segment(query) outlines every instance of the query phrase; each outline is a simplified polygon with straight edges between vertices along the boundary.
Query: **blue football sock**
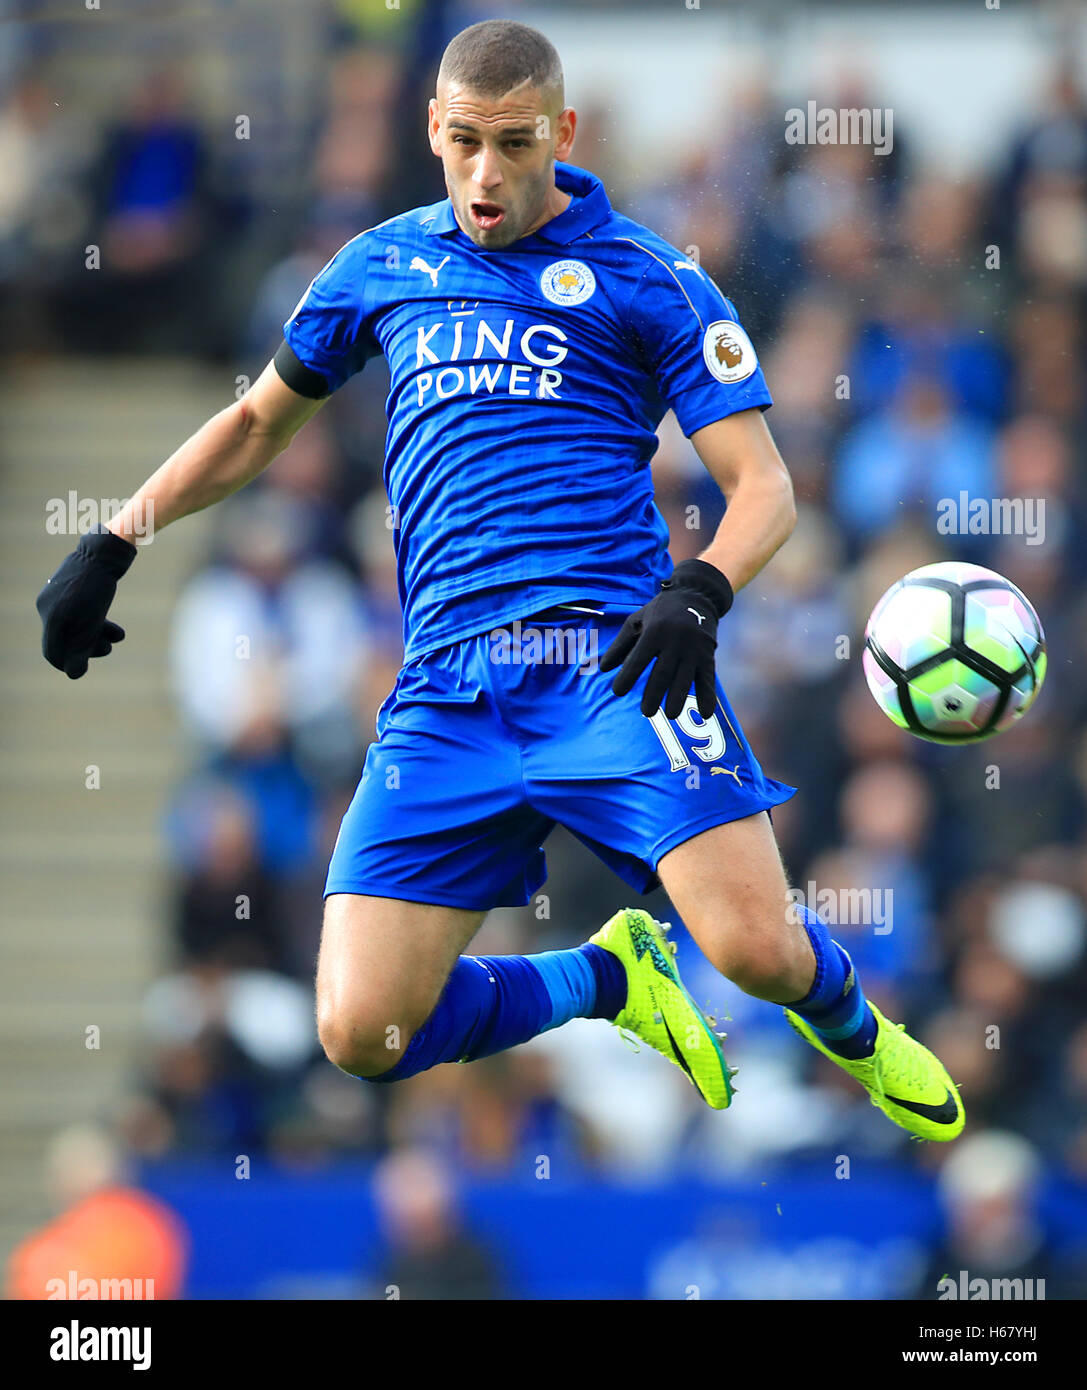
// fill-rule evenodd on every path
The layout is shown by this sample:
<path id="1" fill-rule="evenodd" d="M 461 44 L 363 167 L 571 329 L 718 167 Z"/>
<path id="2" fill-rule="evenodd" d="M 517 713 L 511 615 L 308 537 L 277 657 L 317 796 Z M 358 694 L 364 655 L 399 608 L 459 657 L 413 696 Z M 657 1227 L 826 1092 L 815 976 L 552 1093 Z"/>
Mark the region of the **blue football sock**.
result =
<path id="1" fill-rule="evenodd" d="M 554 951 L 532 956 L 460 957 L 432 1014 L 416 1032 L 395 1067 L 369 1080 L 389 1082 L 405 1079 L 441 1063 L 478 1059 L 511 1048 L 576 1017 L 614 1018 L 625 1004 L 626 978 L 622 964 L 613 953 L 590 944 L 570 950 Z"/>
<path id="2" fill-rule="evenodd" d="M 594 1007 L 585 1016 L 613 1021 L 626 1005 L 627 985 L 626 970 L 618 956 L 609 951 L 590 942 L 577 948 L 576 954 L 584 956 L 588 960 L 594 974 L 596 989 Z"/>
<path id="3" fill-rule="evenodd" d="M 845 1058 L 854 1060 L 870 1055 L 874 1047 L 877 1029 L 875 1017 L 868 1004 L 847 952 L 831 938 L 826 924 L 810 909 L 801 906 L 804 926 L 814 950 L 816 965 L 815 977 L 811 990 L 799 1001 L 786 1006 L 809 1024 L 828 1049 Z"/>

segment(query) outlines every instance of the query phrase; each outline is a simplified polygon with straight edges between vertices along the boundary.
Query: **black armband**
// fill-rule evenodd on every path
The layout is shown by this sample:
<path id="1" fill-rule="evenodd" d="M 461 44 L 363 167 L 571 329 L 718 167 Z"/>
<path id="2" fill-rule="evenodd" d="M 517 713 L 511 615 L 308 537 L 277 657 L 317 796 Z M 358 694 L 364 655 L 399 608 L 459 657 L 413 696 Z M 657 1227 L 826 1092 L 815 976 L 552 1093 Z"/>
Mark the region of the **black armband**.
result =
<path id="1" fill-rule="evenodd" d="M 283 340 L 273 359 L 274 367 L 286 386 L 298 394 L 308 399 L 319 400 L 331 394 L 329 384 L 321 374 L 307 367 L 299 360 L 286 340 Z"/>

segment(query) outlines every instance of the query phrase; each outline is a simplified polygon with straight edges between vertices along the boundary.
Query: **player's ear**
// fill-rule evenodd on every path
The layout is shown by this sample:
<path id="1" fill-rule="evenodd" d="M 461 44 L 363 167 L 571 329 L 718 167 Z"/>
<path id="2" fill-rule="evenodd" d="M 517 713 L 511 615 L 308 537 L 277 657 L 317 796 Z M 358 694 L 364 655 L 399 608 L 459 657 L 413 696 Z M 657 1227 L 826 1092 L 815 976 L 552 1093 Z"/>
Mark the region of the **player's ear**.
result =
<path id="1" fill-rule="evenodd" d="M 577 121 L 576 113 L 572 108 L 566 107 L 559 115 L 557 125 L 557 135 L 555 149 L 555 158 L 561 162 L 566 162 L 572 150 L 575 137 Z"/>
<path id="2" fill-rule="evenodd" d="M 437 98 L 431 98 L 428 105 L 428 138 L 432 152 L 436 157 L 441 157 L 441 145 L 440 138 L 441 120 Z"/>

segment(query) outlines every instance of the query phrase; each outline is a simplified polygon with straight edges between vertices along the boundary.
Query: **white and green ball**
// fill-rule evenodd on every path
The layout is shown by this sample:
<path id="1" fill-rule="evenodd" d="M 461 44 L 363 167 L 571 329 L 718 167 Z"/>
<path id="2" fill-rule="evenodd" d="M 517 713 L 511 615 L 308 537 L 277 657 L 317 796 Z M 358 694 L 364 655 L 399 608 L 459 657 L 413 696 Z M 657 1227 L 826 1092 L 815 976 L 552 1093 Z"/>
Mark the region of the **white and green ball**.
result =
<path id="1" fill-rule="evenodd" d="M 939 743 L 983 741 L 1015 723 L 1032 704 L 1044 680 L 1047 662 L 1045 637 L 1035 609 L 1016 586 L 992 570 L 961 562 L 944 562 L 915 569 L 891 587 L 876 604 L 866 628 L 863 664 L 869 688 L 880 707 L 895 724 L 922 738 Z"/>

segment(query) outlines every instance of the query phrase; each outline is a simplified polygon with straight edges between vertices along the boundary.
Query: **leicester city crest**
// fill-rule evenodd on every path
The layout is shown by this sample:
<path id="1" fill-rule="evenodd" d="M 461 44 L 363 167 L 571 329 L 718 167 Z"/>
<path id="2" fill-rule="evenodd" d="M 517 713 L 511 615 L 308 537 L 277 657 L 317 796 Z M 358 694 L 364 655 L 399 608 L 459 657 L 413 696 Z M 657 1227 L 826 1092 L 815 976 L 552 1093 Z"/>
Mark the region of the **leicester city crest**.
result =
<path id="1" fill-rule="evenodd" d="M 571 259 L 552 263 L 541 273 L 540 284 L 544 296 L 552 303 L 569 306 L 580 305 L 590 298 L 596 287 L 595 277 L 591 269 L 583 262 Z"/>

